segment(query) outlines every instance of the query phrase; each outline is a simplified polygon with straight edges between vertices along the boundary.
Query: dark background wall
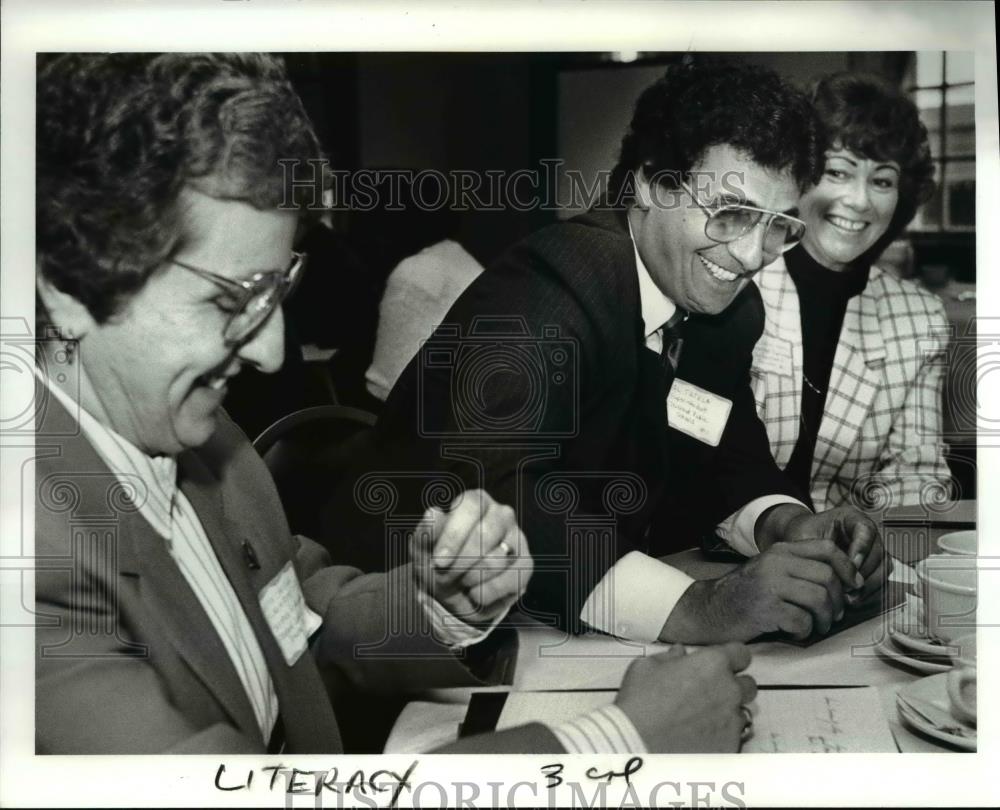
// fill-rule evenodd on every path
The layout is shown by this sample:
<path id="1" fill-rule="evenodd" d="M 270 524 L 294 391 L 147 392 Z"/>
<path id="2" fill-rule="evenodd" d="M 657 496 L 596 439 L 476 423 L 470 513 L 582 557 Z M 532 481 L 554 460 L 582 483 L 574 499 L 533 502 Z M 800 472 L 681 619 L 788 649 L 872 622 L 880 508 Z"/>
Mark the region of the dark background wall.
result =
<path id="1" fill-rule="evenodd" d="M 285 54 L 292 75 L 336 168 L 393 168 L 513 172 L 518 169 L 538 169 L 540 159 L 562 159 L 566 168 L 578 170 L 587 183 L 613 164 L 637 94 L 657 77 L 676 54 L 642 54 L 632 62 L 616 61 L 612 53 L 370 53 L 350 54 Z M 772 67 L 792 82 L 804 86 L 823 73 L 847 69 L 872 70 L 899 81 L 906 65 L 907 53 L 817 53 L 745 53 L 738 57 Z M 578 206 L 559 211 L 460 211 L 458 237 L 480 261 L 488 262 L 505 247 L 546 222 L 578 212 Z M 554 189 L 565 200 L 565 187 Z"/>

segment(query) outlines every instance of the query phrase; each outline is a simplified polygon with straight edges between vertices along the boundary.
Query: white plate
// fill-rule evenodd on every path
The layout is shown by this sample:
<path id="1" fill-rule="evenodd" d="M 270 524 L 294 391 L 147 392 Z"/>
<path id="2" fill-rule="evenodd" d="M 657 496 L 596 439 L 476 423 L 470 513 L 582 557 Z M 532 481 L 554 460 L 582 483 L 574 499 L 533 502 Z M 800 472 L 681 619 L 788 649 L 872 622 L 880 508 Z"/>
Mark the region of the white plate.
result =
<path id="1" fill-rule="evenodd" d="M 951 652 L 957 652 L 956 648 L 944 644 L 928 635 L 924 619 L 922 599 L 908 594 L 907 601 L 889 613 L 888 632 L 895 643 L 906 651 L 949 658 Z"/>
<path id="2" fill-rule="evenodd" d="M 947 732 L 910 710 L 908 706 L 898 699 L 929 703 L 936 709 L 945 713 L 951 718 L 947 692 L 947 675 L 939 674 L 924 678 L 900 688 L 897 697 L 897 710 L 902 721 L 912 728 L 934 738 L 969 751 L 977 751 L 977 739 L 974 729 L 969 729 L 970 735 L 961 736 Z M 962 725 L 957 720 L 953 720 L 954 726 Z"/>
<path id="3" fill-rule="evenodd" d="M 951 657 L 952 652 L 957 653 L 957 647 L 946 646 L 935 640 L 908 635 L 890 627 L 889 634 L 892 639 L 900 648 L 923 655 L 931 655 L 946 659 Z"/>
<path id="4" fill-rule="evenodd" d="M 942 664 L 922 658 L 917 658 L 909 656 L 886 639 L 883 639 L 876 644 L 876 651 L 885 656 L 919 672 L 928 673 L 943 673 L 948 671 L 952 668 L 950 664 Z"/>

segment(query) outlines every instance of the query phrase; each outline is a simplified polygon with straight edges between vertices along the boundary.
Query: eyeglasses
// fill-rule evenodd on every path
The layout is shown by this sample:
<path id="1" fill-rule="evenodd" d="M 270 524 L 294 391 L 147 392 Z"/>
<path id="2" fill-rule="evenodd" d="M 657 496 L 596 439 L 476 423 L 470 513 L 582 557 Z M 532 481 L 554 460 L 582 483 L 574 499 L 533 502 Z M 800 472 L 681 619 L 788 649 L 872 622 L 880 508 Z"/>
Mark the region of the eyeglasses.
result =
<path id="1" fill-rule="evenodd" d="M 716 207 L 709 207 L 699 200 L 687 183 L 682 182 L 681 185 L 696 203 L 706 214 L 705 233 L 708 238 L 720 243 L 727 243 L 739 239 L 758 225 L 766 217 L 762 252 L 773 259 L 796 245 L 801 239 L 806 227 L 805 222 L 785 214 L 745 205 L 730 203 L 724 203 Z"/>
<path id="2" fill-rule="evenodd" d="M 215 284 L 232 296 L 232 301 L 221 307 L 231 315 L 223 330 L 223 339 L 229 345 L 241 345 L 250 339 L 294 288 L 306 263 L 307 254 L 292 251 L 292 265 L 285 271 L 268 271 L 258 272 L 246 279 L 236 280 L 172 259 L 167 261 Z"/>

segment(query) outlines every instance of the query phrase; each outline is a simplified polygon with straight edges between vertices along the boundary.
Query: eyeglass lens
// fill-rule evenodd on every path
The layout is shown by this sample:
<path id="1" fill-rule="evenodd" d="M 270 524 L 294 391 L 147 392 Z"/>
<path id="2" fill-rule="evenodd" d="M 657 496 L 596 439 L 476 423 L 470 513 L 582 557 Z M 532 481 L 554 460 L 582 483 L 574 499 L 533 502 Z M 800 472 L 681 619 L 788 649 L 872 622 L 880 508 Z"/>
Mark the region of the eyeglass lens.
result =
<path id="1" fill-rule="evenodd" d="M 708 222 L 706 228 L 708 237 L 721 242 L 728 242 L 739 238 L 757 225 L 764 213 L 743 208 L 725 208 L 715 212 Z M 764 237 L 763 247 L 765 251 L 772 254 L 781 253 L 787 245 L 796 243 L 801 237 L 803 229 L 799 223 L 779 215 L 772 215 Z"/>
<path id="2" fill-rule="evenodd" d="M 240 311 L 236 313 L 226 327 L 224 337 L 228 342 L 237 343 L 246 339 L 256 331 L 270 316 L 292 289 L 297 279 L 304 259 L 298 259 L 287 275 L 277 273 L 269 274 L 262 281 L 262 286 L 249 296 Z"/>
<path id="3" fill-rule="evenodd" d="M 225 339 L 230 342 L 239 342 L 254 332 L 269 316 L 281 298 L 276 294 L 278 289 L 276 284 L 280 284 L 280 278 L 275 280 L 270 287 L 256 292 L 248 298 L 244 305 L 232 318 L 226 327 Z"/>

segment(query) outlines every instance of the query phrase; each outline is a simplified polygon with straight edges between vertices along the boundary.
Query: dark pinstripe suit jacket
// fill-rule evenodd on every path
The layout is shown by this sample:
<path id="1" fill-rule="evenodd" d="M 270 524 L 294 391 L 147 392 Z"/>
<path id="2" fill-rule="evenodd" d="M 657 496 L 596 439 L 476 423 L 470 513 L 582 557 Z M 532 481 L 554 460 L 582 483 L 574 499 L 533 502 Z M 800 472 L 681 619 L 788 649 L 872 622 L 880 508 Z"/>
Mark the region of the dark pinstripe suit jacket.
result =
<path id="1" fill-rule="evenodd" d="M 484 486 L 496 500 L 514 505 L 535 557 L 535 570 L 523 608 L 539 617 L 577 630 L 577 617 L 591 589 L 615 561 L 634 548 L 658 555 L 695 544 L 703 532 L 757 496 L 779 492 L 794 494 L 771 458 L 764 429 L 757 418 L 749 382 L 750 354 L 764 323 L 759 292 L 750 284 L 722 316 L 691 318 L 685 326 L 683 350 L 677 376 L 734 401 L 719 449 L 668 428 L 665 407 L 666 386 L 661 358 L 645 347 L 634 249 L 622 211 L 603 211 L 545 228 L 511 248 L 467 289 L 397 382 L 378 421 L 379 456 L 364 463 L 370 475 L 396 476 L 397 513 L 421 513 L 432 471 L 460 476 L 464 486 Z M 372 536 L 370 548 L 382 548 L 389 540 Z"/>

